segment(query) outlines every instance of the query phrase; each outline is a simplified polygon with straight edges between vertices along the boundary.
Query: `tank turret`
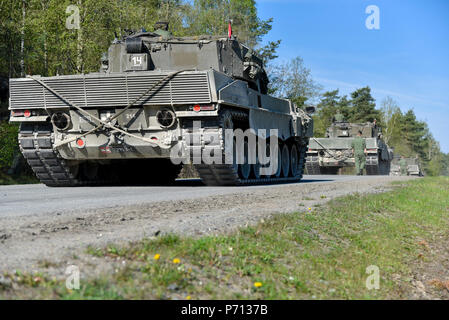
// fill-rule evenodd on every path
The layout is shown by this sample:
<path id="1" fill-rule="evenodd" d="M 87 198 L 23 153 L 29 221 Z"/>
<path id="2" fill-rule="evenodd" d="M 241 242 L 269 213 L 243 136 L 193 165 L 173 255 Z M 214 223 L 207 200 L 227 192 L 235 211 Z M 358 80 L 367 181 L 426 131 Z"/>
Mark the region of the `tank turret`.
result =
<path id="1" fill-rule="evenodd" d="M 173 71 L 190 69 L 195 70 L 206 70 L 213 69 L 236 79 L 240 79 L 248 82 L 249 87 L 263 94 L 267 93 L 268 78 L 261 59 L 257 56 L 253 50 L 238 42 L 237 37 L 216 36 L 174 37 L 168 30 L 168 23 L 158 21 L 153 32 L 141 31 L 127 35 L 120 40 L 115 40 L 108 50 L 107 59 L 102 59 L 102 65 L 108 67 L 102 69 L 107 73 L 116 73 L 138 71 L 150 71 L 154 70 Z"/>
<path id="2" fill-rule="evenodd" d="M 358 132 L 361 131 L 362 133 L 362 137 L 367 138 L 377 138 L 381 133 L 381 128 L 375 123 L 368 122 L 366 123 L 360 123 L 338 122 L 333 122 L 331 126 L 327 128 L 326 133 L 326 138 L 337 138 L 352 137 L 356 137 Z"/>

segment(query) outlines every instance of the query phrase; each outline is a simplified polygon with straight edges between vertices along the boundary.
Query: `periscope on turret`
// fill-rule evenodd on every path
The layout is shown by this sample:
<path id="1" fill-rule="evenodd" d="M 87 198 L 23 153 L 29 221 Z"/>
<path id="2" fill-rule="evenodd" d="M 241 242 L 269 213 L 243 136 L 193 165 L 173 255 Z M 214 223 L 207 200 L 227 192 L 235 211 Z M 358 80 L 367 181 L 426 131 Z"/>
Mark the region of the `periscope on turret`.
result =
<path id="1" fill-rule="evenodd" d="M 99 72 L 93 73 L 47 77 L 31 76 L 10 80 L 10 121 L 20 123 L 19 142 L 22 153 L 39 179 L 48 186 L 70 186 L 128 182 L 137 183 L 170 183 L 176 178 L 186 159 L 198 153 L 209 152 L 214 156 L 230 147 L 237 156 L 230 162 L 193 162 L 204 184 L 210 185 L 229 185 L 299 181 L 302 177 L 308 143 L 313 131 L 313 119 L 289 100 L 276 98 L 267 94 L 268 80 L 262 61 L 251 49 L 240 43 L 234 35 L 218 37 L 214 36 L 175 37 L 170 34 L 167 23 L 158 23 L 153 32 L 146 31 L 132 32 L 121 39 L 116 38 L 102 57 Z M 265 146 L 249 146 L 250 140 L 247 136 L 243 148 L 232 148 L 236 140 L 225 141 L 225 129 L 245 131 L 251 128 L 255 133 L 265 130 L 265 140 L 276 139 L 277 145 L 276 154 L 270 155 L 271 162 L 276 162 L 276 170 L 269 174 L 259 169 L 271 163 L 262 163 L 257 156 Z M 250 148 L 258 150 L 254 162 L 249 153 Z M 199 122 L 200 128 L 195 130 Z"/>

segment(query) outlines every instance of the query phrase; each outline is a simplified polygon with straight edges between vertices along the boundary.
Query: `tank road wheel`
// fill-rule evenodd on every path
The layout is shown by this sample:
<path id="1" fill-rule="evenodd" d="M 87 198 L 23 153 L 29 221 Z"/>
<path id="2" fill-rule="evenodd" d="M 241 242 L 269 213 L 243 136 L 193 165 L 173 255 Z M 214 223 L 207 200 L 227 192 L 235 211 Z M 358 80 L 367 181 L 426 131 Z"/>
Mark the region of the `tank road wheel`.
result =
<path id="1" fill-rule="evenodd" d="M 243 163 L 238 165 L 239 176 L 243 179 L 246 180 L 249 178 L 251 171 L 252 164 L 249 164 L 249 153 L 248 144 L 245 140 L 244 144 L 243 149 Z"/>
<path id="2" fill-rule="evenodd" d="M 260 165 L 258 156 L 256 156 L 256 163 L 251 165 L 252 170 L 252 174 L 255 179 L 259 179 L 261 178 L 260 171 L 261 165 Z"/>
<path id="3" fill-rule="evenodd" d="M 209 164 L 207 163 L 195 164 L 195 167 L 204 184 L 209 186 L 216 185 L 249 185 L 265 183 L 295 182 L 300 180 L 304 171 L 307 148 L 307 140 L 303 141 L 304 145 L 292 140 L 294 144 L 281 143 L 277 140 L 276 152 L 270 150 L 268 142 L 266 146 L 267 150 L 266 155 L 269 159 L 258 158 L 258 153 L 256 156 L 256 163 L 250 163 L 250 159 L 253 155 L 248 148 L 249 141 L 243 142 L 243 147 L 236 145 L 237 140 L 233 141 L 234 145 L 230 148 L 231 141 L 226 141 L 225 129 L 240 129 L 244 130 L 250 127 L 248 112 L 244 110 L 232 109 L 230 108 L 221 110 L 217 119 L 210 119 L 205 127 L 215 130 L 220 136 L 220 141 L 216 144 L 212 141 L 208 144 L 204 144 L 201 148 L 205 150 L 217 146 L 226 152 L 234 150 L 235 159 L 234 162 Z M 183 123 L 183 133 L 186 137 L 192 133 L 190 129 L 190 120 L 185 120 L 188 122 Z M 186 144 L 187 151 L 191 154 L 195 150 L 188 144 Z M 262 167 L 268 169 L 274 169 L 273 172 L 260 172 Z M 229 159 L 230 154 L 226 154 L 225 160 Z"/>
<path id="4" fill-rule="evenodd" d="M 307 146 L 300 146 L 299 149 L 299 157 L 298 170 L 300 170 L 300 172 L 298 172 L 298 177 L 300 181 L 303 177 L 305 169 L 306 158 Z"/>
<path id="5" fill-rule="evenodd" d="M 269 168 L 271 164 L 270 157 L 270 148 L 269 141 L 266 145 L 265 155 L 267 159 L 266 159 L 264 164 L 259 163 L 259 168 Z M 264 174 L 263 177 L 266 178 L 270 177 L 272 175 L 270 174 Z M 260 170 L 259 171 L 260 173 Z"/>
<path id="6" fill-rule="evenodd" d="M 234 123 L 232 118 L 232 114 L 230 111 L 226 110 L 222 113 L 221 118 L 221 123 L 223 139 L 224 139 L 225 135 L 225 130 L 234 130 Z M 232 143 L 232 154 L 233 162 L 231 165 L 235 172 L 238 172 L 239 167 L 237 163 L 237 152 L 235 138 L 233 138 Z"/>
<path id="7" fill-rule="evenodd" d="M 274 177 L 279 178 L 281 176 L 282 166 L 282 156 L 281 147 L 279 144 L 278 149 L 278 154 L 277 165 L 277 169 L 274 175 Z"/>
<path id="8" fill-rule="evenodd" d="M 287 177 L 289 176 L 290 164 L 290 155 L 289 150 L 287 144 L 283 144 L 282 149 L 281 162 L 282 160 L 282 175 L 283 177 Z"/>
<path id="9" fill-rule="evenodd" d="M 296 177 L 298 173 L 299 165 L 299 156 L 296 144 L 293 144 L 291 148 L 290 155 L 290 170 L 292 177 Z"/>

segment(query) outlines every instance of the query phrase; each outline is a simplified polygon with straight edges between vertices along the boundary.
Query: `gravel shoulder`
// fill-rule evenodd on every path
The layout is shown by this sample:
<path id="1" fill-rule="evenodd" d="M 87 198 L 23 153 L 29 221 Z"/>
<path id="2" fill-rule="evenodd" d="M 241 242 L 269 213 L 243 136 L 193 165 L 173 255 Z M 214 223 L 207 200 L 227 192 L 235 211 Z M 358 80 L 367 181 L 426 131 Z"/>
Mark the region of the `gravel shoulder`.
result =
<path id="1" fill-rule="evenodd" d="M 306 210 L 321 205 L 334 198 L 354 193 L 374 193 L 385 192 L 391 188 L 391 182 L 412 179 L 407 177 L 396 177 L 380 176 L 378 177 L 349 177 L 341 180 L 306 183 L 245 188 L 232 188 L 214 189 L 210 194 L 205 187 L 192 188 L 181 197 L 182 190 L 172 189 L 171 197 L 167 196 L 147 202 L 140 200 L 130 204 L 106 208 L 82 209 L 67 211 L 54 210 L 47 212 L 40 209 L 34 214 L 30 208 L 23 215 L 0 214 L 0 272 L 11 272 L 18 270 L 33 272 L 39 271 L 43 264 L 54 266 L 53 273 L 60 274 L 64 272 L 63 266 L 74 263 L 78 265 L 83 263 L 96 264 L 92 257 L 87 257 L 84 253 L 88 246 L 100 247 L 112 242 L 118 244 L 166 233 L 176 233 L 182 235 L 199 235 L 228 232 L 242 226 L 254 224 L 275 214 Z M 100 273 L 105 266 L 96 265 L 94 269 Z"/>

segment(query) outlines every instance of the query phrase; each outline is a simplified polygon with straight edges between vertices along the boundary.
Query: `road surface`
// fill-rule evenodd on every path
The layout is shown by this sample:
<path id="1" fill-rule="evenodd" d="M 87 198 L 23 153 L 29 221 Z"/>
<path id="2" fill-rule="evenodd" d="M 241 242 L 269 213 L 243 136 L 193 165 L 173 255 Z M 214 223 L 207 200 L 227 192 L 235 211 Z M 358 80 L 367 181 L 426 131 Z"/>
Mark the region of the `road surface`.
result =
<path id="1" fill-rule="evenodd" d="M 73 263 L 73 257 L 82 255 L 88 245 L 99 247 L 111 242 L 118 243 L 136 240 L 162 233 L 172 233 L 195 235 L 217 233 L 256 223 L 274 214 L 304 210 L 323 203 L 333 198 L 357 192 L 363 193 L 380 192 L 390 189 L 390 181 L 409 179 L 405 177 L 371 176 L 305 176 L 301 183 L 236 187 L 204 187 L 199 180 L 180 180 L 173 186 L 160 187 L 152 186 L 49 188 L 43 185 L 28 185 L 0 186 L 0 271 L 11 271 L 15 269 L 35 271 L 43 261 L 50 261 L 61 264 Z"/>
<path id="2" fill-rule="evenodd" d="M 206 187 L 198 180 L 178 180 L 174 186 L 122 187 L 90 187 L 68 188 L 49 188 L 42 184 L 36 185 L 26 185 L 0 186 L 0 220 L 7 217 L 15 217 L 31 215 L 45 215 L 49 213 L 74 211 L 105 208 L 163 201 L 186 200 L 218 195 L 246 192 L 282 186 L 291 186 L 299 183 L 294 183 L 278 185 L 267 185 L 232 187 Z M 299 184 L 309 184 L 321 182 L 329 183 L 359 180 L 377 179 L 373 176 L 306 176 Z"/>

